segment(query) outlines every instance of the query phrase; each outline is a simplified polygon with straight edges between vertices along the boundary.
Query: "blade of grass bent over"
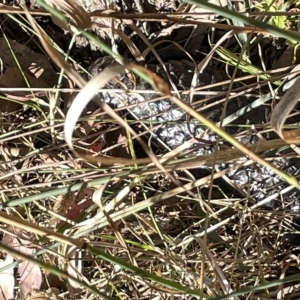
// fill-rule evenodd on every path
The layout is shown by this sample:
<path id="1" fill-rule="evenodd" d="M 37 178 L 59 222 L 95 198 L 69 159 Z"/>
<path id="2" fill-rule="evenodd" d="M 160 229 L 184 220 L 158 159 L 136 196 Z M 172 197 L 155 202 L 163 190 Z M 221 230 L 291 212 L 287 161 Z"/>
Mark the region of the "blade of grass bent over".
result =
<path id="1" fill-rule="evenodd" d="M 97 90 L 103 86 L 112 79 L 119 73 L 125 71 L 125 67 L 121 65 L 114 65 L 108 67 L 88 82 L 75 98 L 67 114 L 64 129 L 66 142 L 77 157 L 80 157 L 90 162 L 99 162 L 104 164 L 108 161 L 113 164 L 132 164 L 145 163 L 145 159 L 139 159 L 135 160 L 117 157 L 113 158 L 84 156 L 77 153 L 74 149 L 72 141 L 72 133 L 77 122 L 84 108 L 91 99 L 97 94 Z M 137 139 L 141 145 L 158 169 L 167 174 L 167 172 L 158 160 L 152 150 L 135 132 L 109 105 L 99 99 L 98 104 L 105 112 L 113 118 Z M 135 65 L 127 65 L 127 70 L 135 70 L 142 74 L 155 86 L 159 85 L 159 89 L 167 89 L 166 84 L 156 75 L 143 67 Z"/>

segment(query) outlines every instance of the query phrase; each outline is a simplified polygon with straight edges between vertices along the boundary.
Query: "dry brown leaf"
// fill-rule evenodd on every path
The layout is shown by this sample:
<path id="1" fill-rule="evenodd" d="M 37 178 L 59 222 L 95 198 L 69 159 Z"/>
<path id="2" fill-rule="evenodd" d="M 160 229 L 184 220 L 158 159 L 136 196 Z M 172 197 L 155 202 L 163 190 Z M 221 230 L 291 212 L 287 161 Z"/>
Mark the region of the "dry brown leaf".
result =
<path id="1" fill-rule="evenodd" d="M 30 74 L 34 77 L 39 79 L 39 87 L 52 87 L 56 85 L 58 76 L 54 71 L 52 66 L 50 62 L 46 56 L 42 54 L 37 53 L 33 51 L 27 47 L 17 42 L 12 40 L 8 40 L 8 44 L 5 39 L 1 38 L 0 39 L 1 58 L 3 61 L 3 63 L 9 66 L 18 68 L 17 64 L 13 56 L 11 50 L 14 53 L 22 70 Z"/>
<path id="2" fill-rule="evenodd" d="M 81 213 L 92 205 L 93 203 L 91 199 L 84 199 L 82 202 L 74 206 L 71 210 L 67 212 L 66 217 L 67 218 L 71 220 L 74 220 L 79 217 Z"/>
<path id="3" fill-rule="evenodd" d="M 12 92 L 4 93 L 4 95 L 14 100 L 21 101 L 28 101 L 34 97 L 33 94 L 26 92 L 14 92 L 13 88 L 28 87 L 23 75 L 16 62 L 12 54 L 12 51 L 14 53 L 30 87 L 47 88 L 55 85 L 57 76 L 47 58 L 43 55 L 35 52 L 23 45 L 11 40 L 0 39 L 1 58 L 7 67 L 0 81 L 0 85 L 7 88 L 12 88 Z M 3 112 L 14 112 L 21 106 L 18 103 L 11 101 L 0 99 L 0 110 Z"/>
<path id="4" fill-rule="evenodd" d="M 0 299 L 6 300 L 13 299 L 14 297 L 15 278 L 14 277 L 14 269 L 12 266 L 11 268 L 0 273 Z M 13 263 L 13 257 L 8 254 L 10 253 L 7 253 L 7 255 L 4 261 L 0 261 L 0 269 L 12 263 Z"/>
<path id="5" fill-rule="evenodd" d="M 39 266 L 28 261 L 24 261 L 19 264 L 18 268 L 18 272 L 20 276 L 20 300 L 26 299 L 27 294 L 32 291 L 40 289 L 42 281 L 42 274 Z M 11 226 L 8 231 L 12 231 L 12 235 L 6 234 L 3 238 L 3 243 L 16 250 L 27 255 L 31 255 L 32 253 L 36 252 L 36 248 L 32 244 L 30 241 L 30 237 L 25 231 L 18 229 L 13 229 Z"/>
<path id="6" fill-rule="evenodd" d="M 62 54 L 57 51 L 53 46 L 49 38 L 45 32 L 38 26 L 36 22 L 27 10 L 24 8 L 28 20 L 32 26 L 36 33 L 40 34 L 39 35 L 40 40 L 44 48 L 44 49 L 60 70 L 61 68 L 78 87 L 82 87 L 87 83 L 74 68 L 66 61 L 65 60 Z M 65 104 L 67 108 L 69 103 L 65 103 Z"/>
<path id="7" fill-rule="evenodd" d="M 17 67 L 8 67 L 5 71 L 0 81 L 0 86 L 7 88 L 12 88 L 12 90 L 13 91 L 3 93 L 7 97 L 14 100 L 21 101 L 28 101 L 34 98 L 36 94 L 32 94 L 27 92 L 14 92 L 13 88 L 27 87 L 28 87 L 20 71 Z M 2 99 L 0 99 L 0 112 L 13 112 L 17 110 L 22 104 L 16 102 Z M 29 83 L 30 87 L 35 87 L 39 88 L 48 87 L 50 86 L 43 81 L 43 80 L 35 78 L 34 76 L 29 74 L 25 71 L 23 71 Z"/>
<path id="8" fill-rule="evenodd" d="M 0 81 L 0 83 L 6 87 L 12 87 L 10 88 L 19 87 L 28 87 L 28 86 L 20 70 L 16 67 L 12 66 L 13 67 L 7 67 Z M 35 76 L 25 71 L 23 71 L 23 72 L 30 87 L 35 88 L 46 88 L 50 86 L 40 78 L 33 77 Z M 29 94 L 28 93 L 28 92 L 23 93 L 23 95 Z M 21 96 L 21 93 L 18 94 Z"/>
<path id="9" fill-rule="evenodd" d="M 21 299 L 25 299 L 28 293 L 36 289 L 40 289 L 40 288 L 42 281 L 42 274 L 39 266 L 28 261 L 25 261 L 20 264 L 19 265 L 18 271 L 20 276 L 20 293 Z M 23 241 L 24 240 L 20 240 L 20 242 L 19 251 L 28 255 L 30 255 L 35 252 L 36 252 L 36 249 L 32 247 L 27 242 L 27 245 L 22 243 Z"/>

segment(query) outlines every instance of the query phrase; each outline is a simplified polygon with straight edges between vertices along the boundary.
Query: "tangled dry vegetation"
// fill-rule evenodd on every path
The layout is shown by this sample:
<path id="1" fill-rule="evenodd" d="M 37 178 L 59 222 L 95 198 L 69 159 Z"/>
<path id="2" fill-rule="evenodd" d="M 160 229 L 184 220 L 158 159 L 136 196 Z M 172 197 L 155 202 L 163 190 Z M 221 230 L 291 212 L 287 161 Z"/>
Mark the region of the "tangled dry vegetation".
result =
<path id="1" fill-rule="evenodd" d="M 298 85 L 298 1 L 168 1 L 39 0 L 35 1 L 2 1 L 0 6 L 1 26 L 0 51 L 1 65 L 0 94 L 0 144 L 1 224 L 0 299 L 278 299 L 299 299 L 299 176 Z"/>

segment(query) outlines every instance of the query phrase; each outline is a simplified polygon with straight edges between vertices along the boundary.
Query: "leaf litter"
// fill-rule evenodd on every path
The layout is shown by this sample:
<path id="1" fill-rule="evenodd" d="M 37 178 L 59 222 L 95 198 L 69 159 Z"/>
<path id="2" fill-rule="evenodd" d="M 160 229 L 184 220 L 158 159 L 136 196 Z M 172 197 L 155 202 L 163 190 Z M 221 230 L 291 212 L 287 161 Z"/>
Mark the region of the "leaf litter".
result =
<path id="1" fill-rule="evenodd" d="M 31 291 L 40 289 L 42 281 L 42 274 L 39 266 L 32 263 L 28 261 L 23 261 L 18 264 L 19 285 L 20 287 L 19 296 L 21 300 L 27 299 L 27 296 Z M 8 232 L 2 237 L 2 242 L 8 246 L 24 254 L 30 255 L 36 252 L 36 248 L 31 242 L 31 237 L 25 232 L 15 228 L 11 227 L 7 230 Z M 11 276 L 14 280 L 14 272 L 12 267 L 9 270 L 12 272 L 8 273 L 1 273 L 2 278 L 6 279 L 6 284 L 12 281 Z M 11 285 L 12 289 L 9 295 L 11 295 L 5 299 L 11 299 L 14 292 L 14 285 Z M 13 261 L 13 259 L 8 252 L 5 262 L 8 262 L 8 257 L 11 264 Z M 7 276 L 4 278 L 4 274 Z"/>

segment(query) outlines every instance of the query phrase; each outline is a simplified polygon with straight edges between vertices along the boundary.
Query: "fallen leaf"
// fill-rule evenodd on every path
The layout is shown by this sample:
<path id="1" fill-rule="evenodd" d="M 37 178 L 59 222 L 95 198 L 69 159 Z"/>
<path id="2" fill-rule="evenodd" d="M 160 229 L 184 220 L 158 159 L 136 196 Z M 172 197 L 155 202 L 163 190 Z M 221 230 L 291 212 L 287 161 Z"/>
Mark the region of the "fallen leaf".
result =
<path id="1" fill-rule="evenodd" d="M 66 213 L 65 218 L 70 219 L 68 220 L 73 220 L 73 221 L 77 219 L 82 213 L 82 212 L 88 208 L 92 205 L 93 205 L 93 201 L 90 199 L 86 199 L 81 203 L 77 205 L 76 205 L 70 210 Z M 58 228 L 64 225 L 65 223 L 66 222 L 62 221 L 61 222 L 60 221 L 56 227 Z"/>
<path id="2" fill-rule="evenodd" d="M 11 91 L 2 93 L 3 95 L 9 98 L 18 102 L 11 101 L 0 98 L 0 111 L 8 113 L 9 112 L 13 112 L 17 110 L 17 109 L 21 107 L 20 101 L 28 101 L 33 99 L 34 97 L 33 93 L 27 92 L 14 92 L 13 89 L 15 88 L 28 87 L 22 74 L 20 70 L 16 67 L 7 67 L 0 81 L 0 86 L 7 88 L 11 88 Z M 31 87 L 39 87 L 37 88 L 50 87 L 41 80 L 34 77 L 33 75 L 29 74 L 25 71 L 23 71 L 30 86 Z"/>
<path id="3" fill-rule="evenodd" d="M 24 261 L 19 264 L 18 268 L 18 272 L 20 276 L 20 299 L 25 300 L 28 293 L 34 290 L 39 290 L 42 282 L 42 274 L 39 266 L 28 261 Z M 12 232 L 13 235 L 5 234 L 3 238 L 3 243 L 20 252 L 25 254 L 30 255 L 35 252 L 36 252 L 36 248 L 32 244 L 30 240 L 30 236 L 24 231 L 20 229 L 9 227 L 8 231 Z"/>
<path id="4" fill-rule="evenodd" d="M 15 278 L 14 277 L 14 268 L 12 267 L 0 273 L 0 299 L 6 300 L 13 299 L 14 297 Z M 4 261 L 0 261 L 0 269 L 1 269 L 12 263 L 13 263 L 13 257 L 7 253 L 7 255 Z"/>
<path id="5" fill-rule="evenodd" d="M 7 97 L 19 101 L 28 101 L 35 97 L 33 94 L 26 92 L 14 92 L 13 88 L 29 87 L 36 88 L 43 88 L 52 87 L 56 85 L 58 77 L 53 68 L 50 62 L 46 56 L 35 52 L 23 45 L 13 40 L 7 40 L 0 38 L 1 59 L 6 66 L 7 66 L 3 75 L 1 76 L 0 85 L 7 88 L 12 88 L 12 90 L 8 93 L 2 93 Z M 0 99 L 0 112 L 13 112 L 20 108 L 21 104 L 16 102 L 2 99 Z M 13 55 L 14 52 L 15 58 Z"/>
<path id="6" fill-rule="evenodd" d="M 56 85 L 58 76 L 55 71 L 54 71 L 49 59 L 44 55 L 33 51 L 27 47 L 15 41 L 8 39 L 8 43 L 4 38 L 0 38 L 1 58 L 4 64 L 10 67 L 14 67 L 18 68 L 15 58 L 16 57 L 21 69 L 34 77 L 39 79 L 39 87 L 42 87 L 41 83 L 46 83 L 47 86 L 43 87 L 52 87 Z M 14 53 L 15 57 L 13 56 L 12 52 Z"/>
<path id="7" fill-rule="evenodd" d="M 18 270 L 20 277 L 20 293 L 21 299 L 26 299 L 27 294 L 31 291 L 35 289 L 39 289 L 41 285 L 42 279 L 42 274 L 40 269 L 38 265 L 32 263 L 27 261 L 23 261 L 19 266 Z M 28 255 L 33 253 L 37 250 L 34 249 L 34 251 L 28 251 L 27 253 Z"/>

